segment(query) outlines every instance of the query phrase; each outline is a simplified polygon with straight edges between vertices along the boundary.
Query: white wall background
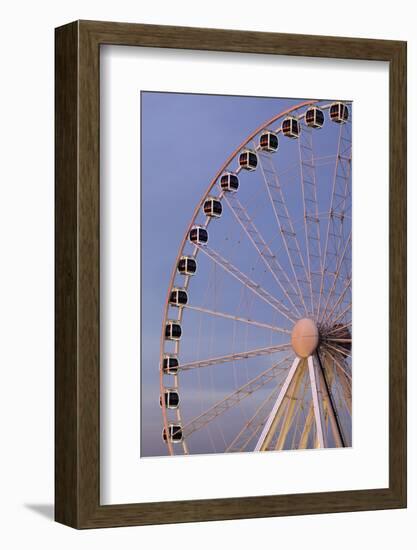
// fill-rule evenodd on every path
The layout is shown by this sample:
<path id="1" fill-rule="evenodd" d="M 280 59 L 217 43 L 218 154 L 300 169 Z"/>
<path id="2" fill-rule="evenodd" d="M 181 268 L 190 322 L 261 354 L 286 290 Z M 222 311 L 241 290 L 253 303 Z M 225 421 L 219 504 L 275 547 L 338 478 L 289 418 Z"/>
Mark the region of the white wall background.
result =
<path id="1" fill-rule="evenodd" d="M 180 1 L 134 2 L 123 0 L 78 0 L 55 2 L 8 1 L 0 9 L 1 30 L 0 97 L 0 251 L 0 362 L 2 375 L 0 387 L 0 545 L 8 550 L 28 546 L 47 549 L 98 548 L 162 548 L 175 541 L 183 548 L 221 548 L 230 543 L 243 549 L 271 545 L 328 549 L 363 548 L 370 544 L 379 549 L 415 547 L 417 507 L 417 354 L 415 333 L 417 326 L 417 219 L 416 159 L 413 153 L 417 146 L 417 42 L 413 4 L 405 0 L 372 2 L 352 0 L 348 5 L 324 0 L 314 7 L 308 0 L 281 3 L 277 0 L 265 0 L 261 3 L 214 0 L 205 3 Z M 409 504 L 408 510 L 164 526 L 77 532 L 52 522 L 53 481 L 53 223 L 54 27 L 79 18 L 105 20 L 288 32 L 309 33 L 408 40 L 409 154 Z M 309 23 L 313 13 L 314 27 Z"/>

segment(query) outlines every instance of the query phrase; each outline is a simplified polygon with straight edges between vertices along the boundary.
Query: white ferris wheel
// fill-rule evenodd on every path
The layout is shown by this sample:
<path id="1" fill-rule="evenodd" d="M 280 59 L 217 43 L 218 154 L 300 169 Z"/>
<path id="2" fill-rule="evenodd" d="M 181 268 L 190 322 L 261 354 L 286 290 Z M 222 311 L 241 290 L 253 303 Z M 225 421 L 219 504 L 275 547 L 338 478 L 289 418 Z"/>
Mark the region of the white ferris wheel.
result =
<path id="1" fill-rule="evenodd" d="M 338 447 L 351 446 L 352 368 L 351 364 L 352 334 L 351 106 L 348 102 L 305 101 L 278 114 L 251 133 L 225 160 L 197 204 L 180 243 L 170 279 L 164 307 L 160 349 L 160 403 L 163 423 L 162 436 L 169 454 L 209 453 Z"/>

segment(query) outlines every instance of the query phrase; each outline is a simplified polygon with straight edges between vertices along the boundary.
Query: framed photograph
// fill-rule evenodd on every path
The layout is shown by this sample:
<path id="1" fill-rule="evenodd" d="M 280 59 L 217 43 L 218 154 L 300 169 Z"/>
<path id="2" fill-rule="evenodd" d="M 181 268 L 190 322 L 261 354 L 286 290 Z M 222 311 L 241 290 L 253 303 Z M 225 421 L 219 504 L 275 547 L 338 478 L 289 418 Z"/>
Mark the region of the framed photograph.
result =
<path id="1" fill-rule="evenodd" d="M 75 529 L 396 508 L 406 507 L 406 42 L 84 21 L 76 21 L 56 30 L 56 520 Z"/>

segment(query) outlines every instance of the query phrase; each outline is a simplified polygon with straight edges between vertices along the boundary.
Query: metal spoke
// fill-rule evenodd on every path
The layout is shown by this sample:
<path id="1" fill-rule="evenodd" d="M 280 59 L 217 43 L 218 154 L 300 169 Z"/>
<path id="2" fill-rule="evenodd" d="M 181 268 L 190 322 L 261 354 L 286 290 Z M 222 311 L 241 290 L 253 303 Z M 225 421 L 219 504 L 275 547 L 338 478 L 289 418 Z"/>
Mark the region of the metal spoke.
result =
<path id="1" fill-rule="evenodd" d="M 275 443 L 275 450 L 281 450 L 284 448 L 286 440 L 294 419 L 295 409 L 298 400 L 297 396 L 305 371 L 302 362 L 295 375 L 291 385 L 287 393 L 288 402 L 285 411 L 285 415 Z"/>
<path id="2" fill-rule="evenodd" d="M 352 280 L 351 275 L 346 282 L 344 287 L 335 303 L 333 305 L 331 309 L 326 315 L 322 317 L 322 323 L 325 323 L 330 321 L 332 316 L 337 308 L 344 302 L 346 293 L 349 293 L 351 290 L 351 284 Z M 351 306 L 351 302 L 349 302 L 349 306 Z"/>
<path id="3" fill-rule="evenodd" d="M 324 441 L 323 430 L 322 423 L 323 425 L 322 414 L 319 403 L 318 392 L 314 365 L 312 355 L 307 358 L 309 374 L 312 396 L 314 413 L 317 435 L 318 445 L 321 449 L 325 447 Z"/>
<path id="4" fill-rule="evenodd" d="M 333 325 L 335 324 L 341 319 L 350 311 L 352 307 L 352 303 L 350 301 L 347 305 L 335 318 L 331 319 L 331 321 Z M 326 322 L 328 318 L 329 319 L 328 317 L 326 320 Z"/>
<path id="5" fill-rule="evenodd" d="M 323 395 L 323 399 L 326 401 L 327 409 L 329 414 L 330 422 L 335 443 L 337 447 L 345 447 L 345 438 L 344 438 L 337 410 L 331 393 L 329 384 L 327 380 L 326 375 L 319 353 L 316 353 L 316 357 L 318 362 L 318 370 L 321 390 Z"/>
<path id="6" fill-rule="evenodd" d="M 348 196 L 350 192 L 350 182 L 352 147 L 349 124 L 341 124 L 339 136 L 337 157 L 334 174 L 330 206 L 322 267 L 323 265 L 321 280 L 319 305 L 318 310 L 318 317 L 320 317 L 321 309 L 321 300 L 328 282 L 329 277 L 336 276 L 337 270 L 337 263 L 343 239 L 344 224 L 349 206 Z"/>
<path id="7" fill-rule="evenodd" d="M 316 306 L 316 302 L 318 308 L 319 292 L 322 269 L 322 260 L 320 230 L 320 221 L 317 200 L 316 177 L 313 149 L 313 130 L 304 123 L 298 139 L 301 176 L 301 183 L 304 211 L 304 221 L 305 237 L 307 252 L 307 259 L 308 277 L 310 286 L 311 312 L 314 313 Z"/>
<path id="8" fill-rule="evenodd" d="M 288 350 L 292 345 L 288 343 L 289 344 L 284 344 L 255 349 L 242 352 L 238 352 L 227 355 L 201 360 L 186 363 L 182 364 L 179 368 L 180 371 L 185 371 L 208 366 L 218 365 L 259 356 L 270 355 L 282 351 Z"/>
<path id="9" fill-rule="evenodd" d="M 350 320 L 349 322 L 339 325 L 332 329 L 328 331 L 326 331 L 326 335 L 327 337 L 330 335 L 343 331 L 343 329 L 348 328 L 352 326 L 352 322 Z"/>
<path id="10" fill-rule="evenodd" d="M 310 434 L 314 419 L 314 410 L 313 403 L 311 402 L 304 426 L 303 431 L 300 438 L 298 447 L 299 449 L 303 449 L 307 448 L 308 438 Z"/>
<path id="11" fill-rule="evenodd" d="M 182 307 L 185 309 L 192 310 L 219 317 L 249 324 L 260 328 L 264 328 L 279 333 L 289 334 L 292 332 L 290 330 L 281 328 L 277 326 L 250 319 L 237 316 L 230 314 L 209 309 L 197 306 L 192 306 L 187 304 Z"/>
<path id="12" fill-rule="evenodd" d="M 290 356 L 287 356 L 278 363 L 267 369 L 221 400 L 208 409 L 208 410 L 186 424 L 183 429 L 184 437 L 188 437 L 194 432 L 203 428 L 210 422 L 253 393 L 258 390 L 266 384 L 270 382 L 286 369 L 285 365 L 289 362 Z"/>
<path id="13" fill-rule="evenodd" d="M 325 352 L 331 359 L 334 364 L 336 365 L 343 375 L 349 379 L 350 383 L 352 382 L 352 378 L 350 374 L 348 373 L 346 369 L 344 369 L 338 360 L 335 355 L 334 355 L 327 349 L 326 348 Z"/>
<path id="14" fill-rule="evenodd" d="M 323 404 L 325 404 L 327 413 L 330 420 L 330 424 L 332 431 L 334 442 L 337 447 L 343 447 L 345 446 L 341 428 L 337 412 L 332 395 L 330 391 L 330 385 L 326 378 L 326 374 L 318 354 L 316 356 L 318 363 L 317 371 L 319 376 L 320 392 L 321 390 Z"/>
<path id="15" fill-rule="evenodd" d="M 262 451 L 267 449 L 271 441 L 276 429 L 278 421 L 278 414 L 285 396 L 301 361 L 299 357 L 296 357 L 293 362 L 290 370 L 288 373 L 287 377 L 282 386 L 280 392 L 272 410 L 264 427 L 256 445 L 254 451 Z"/>
<path id="16" fill-rule="evenodd" d="M 272 307 L 282 315 L 292 322 L 296 321 L 293 315 L 283 303 L 273 296 L 259 285 L 253 281 L 236 267 L 218 253 L 206 246 L 200 246 L 199 249 L 231 275 L 241 282 L 244 286 L 248 288 L 265 302 Z"/>
<path id="17" fill-rule="evenodd" d="M 344 368 L 339 364 L 331 353 L 327 349 L 325 353 L 328 357 L 334 367 L 338 366 L 340 370 L 335 370 L 334 374 L 336 378 L 340 383 L 340 386 L 336 384 L 336 390 L 339 396 L 339 400 L 343 403 L 350 417 L 352 413 L 351 408 L 351 377 L 346 373 Z M 340 361 L 344 361 L 343 357 Z"/>
<path id="18" fill-rule="evenodd" d="M 297 314 L 301 316 L 302 303 L 301 305 L 299 294 L 290 281 L 285 271 L 276 256 L 266 242 L 245 208 L 234 193 L 229 197 L 225 197 L 225 201 L 233 213 L 238 222 L 241 226 L 260 256 L 262 260 L 269 270 L 281 289 L 291 306 L 295 309 Z"/>
<path id="19" fill-rule="evenodd" d="M 298 403 L 295 420 L 295 425 L 293 431 L 293 435 L 290 448 L 292 449 L 296 448 L 296 442 L 300 424 L 300 419 L 302 418 L 304 410 L 305 397 L 307 392 L 308 384 L 308 380 L 306 376 L 305 378 L 301 397 L 298 401 Z"/>
<path id="20" fill-rule="evenodd" d="M 262 174 L 282 239 L 285 247 L 299 295 L 301 301 L 307 316 L 308 310 L 304 297 L 309 294 L 310 284 L 308 276 L 292 220 L 289 214 L 276 170 L 270 155 L 258 152 L 259 162 Z M 264 164 L 268 165 L 265 168 Z"/>
<path id="21" fill-rule="evenodd" d="M 325 345 L 330 348 L 342 355 L 346 357 L 351 357 L 351 355 L 350 351 L 344 349 L 336 345 L 333 345 L 328 343 Z"/>
<path id="22" fill-rule="evenodd" d="M 327 297 L 326 302 L 323 309 L 322 317 L 323 319 L 327 317 L 326 313 L 333 297 L 338 283 L 347 281 L 347 287 L 350 287 L 351 283 L 351 276 L 346 278 L 341 278 L 341 269 L 346 256 L 351 247 L 352 232 L 350 232 L 349 236 L 346 242 L 341 256 L 338 261 L 335 273 L 334 274 L 331 288 L 327 293 Z M 329 313 L 331 314 L 333 310 Z"/>
<path id="23" fill-rule="evenodd" d="M 244 434 L 248 436 L 244 443 L 237 448 L 236 450 L 240 451 L 246 447 L 265 421 L 266 421 L 266 418 L 261 418 L 260 423 L 258 418 L 263 410 L 273 399 L 276 394 L 279 390 L 279 388 L 274 388 L 272 391 L 260 405 L 250 419 L 246 422 L 242 428 L 227 447 L 225 452 L 229 452 L 233 451 L 236 447 L 237 442 L 239 441 Z"/>

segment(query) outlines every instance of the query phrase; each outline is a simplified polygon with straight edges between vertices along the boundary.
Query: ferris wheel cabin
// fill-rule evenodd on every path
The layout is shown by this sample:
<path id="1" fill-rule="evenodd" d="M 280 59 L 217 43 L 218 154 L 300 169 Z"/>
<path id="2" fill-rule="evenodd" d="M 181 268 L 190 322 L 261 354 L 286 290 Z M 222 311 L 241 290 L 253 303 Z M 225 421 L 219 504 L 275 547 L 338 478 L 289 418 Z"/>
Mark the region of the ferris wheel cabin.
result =
<path id="1" fill-rule="evenodd" d="M 324 121 L 324 114 L 322 110 L 316 107 L 311 107 L 306 111 L 305 116 L 305 122 L 308 127 L 315 128 L 319 128 L 323 127 Z"/>
<path id="2" fill-rule="evenodd" d="M 160 403 L 160 407 L 162 407 L 162 398 L 163 400 L 164 398 L 165 407 L 169 409 L 174 409 L 178 408 L 180 399 L 179 397 L 179 393 L 174 389 L 165 389 L 163 396 L 164 397 L 160 396 L 159 403 Z"/>
<path id="3" fill-rule="evenodd" d="M 165 327 L 165 338 L 168 340 L 176 341 L 180 340 L 182 333 L 182 331 L 181 326 L 178 321 L 172 320 L 168 320 Z"/>
<path id="4" fill-rule="evenodd" d="M 339 102 L 332 104 L 329 111 L 330 119 L 335 122 L 341 124 L 345 123 L 348 119 L 349 115 L 349 111 L 347 106 L 343 103 Z"/>
<path id="5" fill-rule="evenodd" d="M 222 205 L 219 199 L 215 197 L 208 197 L 206 201 L 204 203 L 203 209 L 206 216 L 213 218 L 217 218 L 221 217 L 222 211 Z"/>
<path id="6" fill-rule="evenodd" d="M 232 173 L 228 172 L 222 175 L 220 179 L 220 185 L 223 191 L 231 192 L 235 192 L 238 190 L 239 186 L 239 181 L 238 176 Z"/>
<path id="7" fill-rule="evenodd" d="M 171 443 L 178 443 L 182 442 L 183 438 L 183 434 L 182 427 L 180 424 L 169 424 L 168 427 L 168 438 Z M 167 443 L 167 438 L 166 429 L 164 428 L 162 433 L 162 437 L 165 443 L 166 441 Z"/>
<path id="8" fill-rule="evenodd" d="M 255 152 L 248 150 L 244 150 L 246 151 L 241 152 L 239 156 L 239 166 L 244 169 L 247 170 L 252 171 L 256 169 L 258 162 L 257 156 Z"/>
<path id="9" fill-rule="evenodd" d="M 169 301 L 170 305 L 178 307 L 186 305 L 188 301 L 188 296 L 186 290 L 181 288 L 173 288 L 171 292 Z"/>
<path id="10" fill-rule="evenodd" d="M 300 134 L 300 126 L 299 122 L 297 118 L 293 116 L 287 116 L 283 121 L 281 127 L 282 133 L 287 137 L 294 139 L 298 138 Z"/>
<path id="11" fill-rule="evenodd" d="M 208 233 L 206 229 L 204 227 L 200 226 L 194 226 L 191 230 L 189 236 L 189 240 L 193 243 L 197 245 L 203 245 L 207 243 L 208 241 Z"/>
<path id="12" fill-rule="evenodd" d="M 165 354 L 163 358 L 162 366 L 162 370 L 164 374 L 170 375 L 174 375 L 178 373 L 179 362 L 177 356 L 168 354 Z"/>
<path id="13" fill-rule="evenodd" d="M 178 268 L 177 266 L 178 271 L 181 275 L 190 276 L 194 275 L 195 274 L 197 269 L 197 265 L 196 260 L 192 257 L 186 256 L 182 256 L 179 261 L 178 264 Z"/>
<path id="14" fill-rule="evenodd" d="M 274 133 L 269 131 L 265 131 L 267 132 L 262 133 L 259 140 L 259 146 L 262 151 L 268 152 L 272 153 L 277 151 L 279 143 L 277 135 Z"/>

